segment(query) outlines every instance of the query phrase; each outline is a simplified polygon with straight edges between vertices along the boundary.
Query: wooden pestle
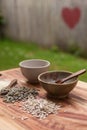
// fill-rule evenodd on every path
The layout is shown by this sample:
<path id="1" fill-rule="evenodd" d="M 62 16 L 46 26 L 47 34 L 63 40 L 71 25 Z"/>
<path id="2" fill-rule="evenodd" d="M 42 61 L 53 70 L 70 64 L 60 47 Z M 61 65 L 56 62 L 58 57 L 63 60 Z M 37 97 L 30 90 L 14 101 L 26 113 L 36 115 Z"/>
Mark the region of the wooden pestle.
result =
<path id="1" fill-rule="evenodd" d="M 71 75 L 68 76 L 62 79 L 58 79 L 55 83 L 59 83 L 59 84 L 63 83 L 68 80 L 80 75 L 81 75 L 86 72 L 86 69 L 82 69 L 82 70 L 76 72 L 71 74 Z"/>

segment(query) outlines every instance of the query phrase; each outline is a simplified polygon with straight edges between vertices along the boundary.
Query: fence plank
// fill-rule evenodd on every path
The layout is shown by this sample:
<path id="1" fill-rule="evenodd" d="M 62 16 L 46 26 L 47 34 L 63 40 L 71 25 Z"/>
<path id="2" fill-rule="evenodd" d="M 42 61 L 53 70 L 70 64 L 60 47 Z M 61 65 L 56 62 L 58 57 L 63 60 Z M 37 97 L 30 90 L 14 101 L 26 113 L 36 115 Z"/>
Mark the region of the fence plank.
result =
<path id="1" fill-rule="evenodd" d="M 59 45 L 59 47 L 64 47 L 66 50 L 67 46 L 73 47 L 75 44 L 83 50 L 87 50 L 87 40 L 86 36 L 87 36 L 87 12 L 87 0 L 84 0 L 84 2 L 81 0 L 57 0 L 14 0 L 1 0 L 2 10 L 2 11 L 7 22 L 6 34 L 12 38 L 20 40 L 31 40 L 44 45 L 48 45 L 48 46 L 55 43 Z M 81 15 L 80 19 L 77 25 L 72 30 L 64 21 L 62 15 L 62 11 L 65 7 L 69 8 L 71 10 L 77 7 L 80 9 Z"/>

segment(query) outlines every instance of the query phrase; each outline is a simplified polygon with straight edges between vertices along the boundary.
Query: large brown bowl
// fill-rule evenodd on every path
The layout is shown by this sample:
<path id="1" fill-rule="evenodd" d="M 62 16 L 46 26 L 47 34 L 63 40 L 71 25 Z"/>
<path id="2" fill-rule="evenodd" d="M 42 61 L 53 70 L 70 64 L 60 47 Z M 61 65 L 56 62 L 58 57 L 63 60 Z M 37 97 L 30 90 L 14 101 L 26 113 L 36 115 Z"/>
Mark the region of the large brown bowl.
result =
<path id="1" fill-rule="evenodd" d="M 71 74 L 73 73 L 66 71 L 46 71 L 48 72 L 41 73 L 38 77 L 38 79 L 41 85 L 47 92 L 50 96 L 54 96 L 60 98 L 66 97 L 69 93 L 76 85 L 78 80 L 77 77 L 75 77 L 69 80 L 64 83 L 60 84 L 59 83 L 55 83 L 56 80 L 64 78 L 70 75 Z"/>

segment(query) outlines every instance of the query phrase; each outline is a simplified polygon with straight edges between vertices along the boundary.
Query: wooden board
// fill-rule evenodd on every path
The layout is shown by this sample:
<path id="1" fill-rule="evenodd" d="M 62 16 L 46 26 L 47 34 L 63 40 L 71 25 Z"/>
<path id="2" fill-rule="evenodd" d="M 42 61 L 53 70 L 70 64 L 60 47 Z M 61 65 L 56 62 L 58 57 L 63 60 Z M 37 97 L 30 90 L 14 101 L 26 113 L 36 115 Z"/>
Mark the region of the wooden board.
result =
<path id="1" fill-rule="evenodd" d="M 11 104 L 5 103 L 0 98 L 0 130 L 37 130 L 74 130 L 87 130 L 87 83 L 85 83 L 80 81 L 79 80 L 77 85 L 69 95 L 68 97 L 62 100 L 58 100 L 57 102 L 61 103 L 62 106 L 57 115 L 53 114 L 49 115 L 46 119 L 42 120 L 40 120 L 36 118 L 29 114 L 22 112 L 24 111 L 20 109 L 20 103 Z M 46 93 L 39 84 L 34 86 L 29 84 L 26 84 L 26 80 L 22 75 L 19 68 L 17 69 L 13 69 L 0 72 L 0 73 L 4 74 L 0 77 L 0 80 L 8 80 L 10 81 L 15 78 L 22 82 L 24 84 L 31 87 L 37 87 L 40 91 L 40 95 L 44 96 Z M 29 117 L 25 120 L 23 120 L 23 117 Z"/>

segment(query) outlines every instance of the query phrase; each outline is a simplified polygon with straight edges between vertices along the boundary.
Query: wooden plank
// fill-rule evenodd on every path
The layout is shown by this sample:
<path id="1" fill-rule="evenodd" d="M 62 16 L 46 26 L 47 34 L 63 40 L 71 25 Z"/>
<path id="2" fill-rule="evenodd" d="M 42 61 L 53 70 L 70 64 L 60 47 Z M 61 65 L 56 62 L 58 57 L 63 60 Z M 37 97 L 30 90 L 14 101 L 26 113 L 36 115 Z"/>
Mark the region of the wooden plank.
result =
<path id="1" fill-rule="evenodd" d="M 43 0 L 18 0 L 0 0 L 1 3 L 0 4 L 2 7 L 2 11 L 6 20 L 6 34 L 12 38 L 16 38 L 20 40 L 32 40 L 36 42 L 42 44 L 46 46 L 49 45 L 54 44 L 54 43 L 61 47 L 65 47 L 65 50 L 68 45 L 70 45 L 71 48 L 75 46 L 74 42 L 75 43 L 78 43 L 76 47 L 80 47 L 81 49 L 86 51 L 87 37 L 86 39 L 87 31 L 87 25 L 86 27 L 87 19 L 87 15 L 86 11 L 87 1 L 85 0 L 83 4 L 82 0 L 80 0 L 74 1 L 72 4 L 72 0 Z M 68 8 L 69 8 L 70 12 L 75 11 L 71 9 L 73 9 L 76 7 L 78 7 L 81 12 L 80 20 L 76 22 L 76 27 L 75 25 L 72 32 L 72 30 L 69 26 L 70 20 L 66 23 L 62 15 L 62 11 L 65 7 Z M 72 19 L 74 17 L 73 15 Z"/>
<path id="2" fill-rule="evenodd" d="M 20 130 L 18 129 L 25 130 L 62 130 L 74 130 L 72 129 L 79 130 L 87 130 L 87 83 L 79 81 L 77 85 L 69 95 L 68 97 L 62 100 L 58 100 L 58 102 L 62 104 L 62 107 L 59 111 L 59 113 L 55 115 L 56 114 L 49 115 L 46 119 L 42 120 L 40 120 L 32 116 L 31 114 L 25 113 L 20 108 L 21 102 L 19 103 L 12 104 L 4 103 L 1 98 L 0 101 L 0 130 L 10 130 L 8 129 L 15 130 Z M 12 79 L 16 78 L 24 84 L 31 87 L 38 87 L 39 90 L 40 88 L 40 93 L 39 91 L 40 96 L 46 96 L 46 92 L 43 89 L 39 84 L 34 86 L 26 83 L 26 80 L 22 75 L 19 68 L 15 69 L 14 69 L 3 71 L 0 72 L 0 73 L 4 74 L 0 77 L 0 80 L 7 80 L 11 81 Z M 23 120 L 23 117 L 29 117 L 25 120 Z"/>

